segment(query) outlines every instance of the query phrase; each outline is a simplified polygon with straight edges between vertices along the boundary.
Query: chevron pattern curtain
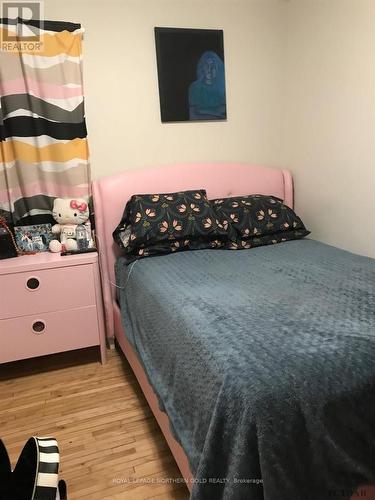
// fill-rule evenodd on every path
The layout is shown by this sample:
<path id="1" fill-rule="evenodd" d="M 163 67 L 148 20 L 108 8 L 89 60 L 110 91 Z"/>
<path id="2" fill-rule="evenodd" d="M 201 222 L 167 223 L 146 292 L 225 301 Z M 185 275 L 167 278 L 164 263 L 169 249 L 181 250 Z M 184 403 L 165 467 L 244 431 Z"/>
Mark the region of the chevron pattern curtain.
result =
<path id="1" fill-rule="evenodd" d="M 3 50 L 2 42 L 0 52 L 0 214 L 14 225 L 36 224 L 53 221 L 51 211 L 55 197 L 90 198 L 90 171 L 88 157 L 87 131 L 85 121 L 82 73 L 82 27 L 78 24 L 48 21 L 17 21 L 0 18 L 1 39 L 9 35 L 17 36 L 22 22 L 22 34 L 29 29 L 32 36 L 38 35 L 41 43 L 37 50 L 27 50 L 32 44 L 9 45 L 10 50 Z"/>

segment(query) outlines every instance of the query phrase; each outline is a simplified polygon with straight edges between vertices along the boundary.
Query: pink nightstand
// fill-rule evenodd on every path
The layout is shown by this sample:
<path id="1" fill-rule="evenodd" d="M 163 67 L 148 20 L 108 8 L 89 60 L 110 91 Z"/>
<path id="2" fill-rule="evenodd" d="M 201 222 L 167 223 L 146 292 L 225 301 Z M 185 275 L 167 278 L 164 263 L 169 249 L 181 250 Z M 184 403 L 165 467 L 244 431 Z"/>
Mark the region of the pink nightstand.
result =
<path id="1" fill-rule="evenodd" d="M 106 361 L 106 350 L 101 289 L 97 252 L 64 257 L 48 252 L 43 252 L 38 254 L 8 259 L 0 261 L 0 363 L 7 362 L 92 346 L 100 346 L 102 364 Z"/>

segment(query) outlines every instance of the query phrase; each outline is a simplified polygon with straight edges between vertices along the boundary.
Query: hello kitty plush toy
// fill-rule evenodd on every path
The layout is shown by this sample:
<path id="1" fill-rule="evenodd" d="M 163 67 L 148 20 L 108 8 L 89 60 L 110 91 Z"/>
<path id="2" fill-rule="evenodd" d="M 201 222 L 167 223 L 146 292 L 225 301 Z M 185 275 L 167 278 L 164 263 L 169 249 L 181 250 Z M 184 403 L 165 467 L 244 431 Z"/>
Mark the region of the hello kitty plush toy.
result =
<path id="1" fill-rule="evenodd" d="M 49 245 L 50 252 L 56 252 L 67 251 L 88 248 L 93 246 L 91 236 L 91 229 L 89 220 L 89 211 L 87 202 L 83 199 L 66 199 L 58 198 L 54 200 L 53 211 L 53 216 L 57 223 L 52 228 L 52 233 L 56 235 L 60 234 L 60 242 L 56 239 L 52 240 Z M 83 234 L 86 232 L 86 240 Z M 81 241 L 86 241 L 86 243 L 81 243 Z"/>

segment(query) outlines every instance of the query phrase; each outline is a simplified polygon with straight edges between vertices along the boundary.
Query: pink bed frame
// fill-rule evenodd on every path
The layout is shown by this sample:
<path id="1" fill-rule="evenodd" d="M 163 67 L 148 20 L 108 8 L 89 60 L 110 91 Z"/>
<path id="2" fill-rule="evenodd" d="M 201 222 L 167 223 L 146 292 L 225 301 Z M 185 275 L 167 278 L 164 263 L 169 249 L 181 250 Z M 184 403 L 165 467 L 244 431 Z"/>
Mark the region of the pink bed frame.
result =
<path id="1" fill-rule="evenodd" d="M 191 490 L 194 477 L 190 469 L 187 457 L 183 449 L 173 436 L 170 429 L 168 416 L 159 409 L 158 401 L 134 350 L 126 338 L 122 327 L 120 313 L 116 300 L 114 264 L 119 252 L 112 238 L 112 233 L 121 219 L 126 201 L 134 194 L 173 192 L 191 189 L 206 189 L 209 199 L 250 194 L 267 194 L 279 197 L 289 206 L 293 208 L 293 181 L 289 171 L 254 165 L 235 163 L 201 163 L 197 164 L 180 164 L 144 170 L 126 171 L 120 174 L 93 181 L 93 191 L 96 225 L 96 234 L 99 251 L 106 325 L 108 343 L 113 347 L 115 337 L 133 370 L 145 396 L 165 437 L 184 479 Z"/>

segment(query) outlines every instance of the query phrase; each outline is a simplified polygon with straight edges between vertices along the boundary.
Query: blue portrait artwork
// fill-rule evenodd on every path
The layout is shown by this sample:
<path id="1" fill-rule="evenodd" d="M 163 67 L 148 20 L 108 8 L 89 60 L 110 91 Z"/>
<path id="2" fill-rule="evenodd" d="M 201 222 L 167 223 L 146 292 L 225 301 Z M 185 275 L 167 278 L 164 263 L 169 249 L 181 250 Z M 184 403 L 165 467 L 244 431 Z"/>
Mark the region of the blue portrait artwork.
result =
<path id="1" fill-rule="evenodd" d="M 215 120 L 226 119 L 226 105 L 224 61 L 213 51 L 205 51 L 200 57 L 197 64 L 196 75 L 196 80 L 190 84 L 188 91 L 189 111 L 189 120 Z"/>
<path id="2" fill-rule="evenodd" d="M 161 119 L 162 123 L 175 122 L 214 121 L 227 119 L 223 29 L 204 29 L 155 27 L 155 36 Z"/>

